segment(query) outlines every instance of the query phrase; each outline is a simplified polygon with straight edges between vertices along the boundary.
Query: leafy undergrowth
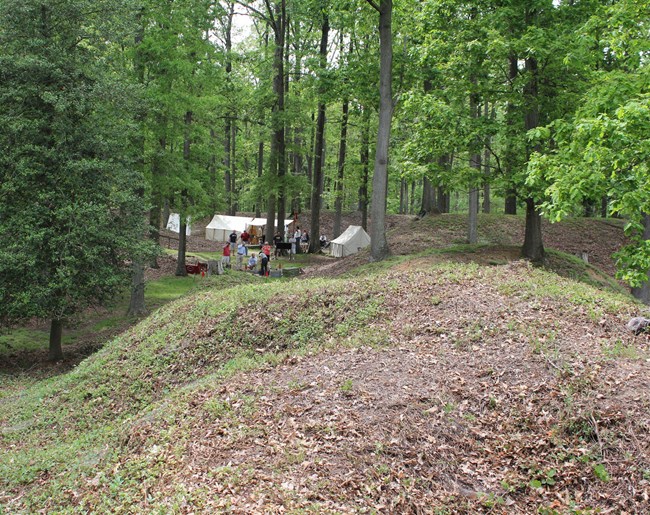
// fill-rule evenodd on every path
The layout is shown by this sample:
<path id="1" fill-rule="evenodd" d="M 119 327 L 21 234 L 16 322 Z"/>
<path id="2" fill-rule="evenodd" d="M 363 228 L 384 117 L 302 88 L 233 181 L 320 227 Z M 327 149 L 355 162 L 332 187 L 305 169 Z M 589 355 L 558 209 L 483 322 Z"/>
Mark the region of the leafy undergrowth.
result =
<path id="1" fill-rule="evenodd" d="M 215 513 L 588 513 L 592 510 L 644 513 L 650 493 L 650 357 L 647 337 L 629 334 L 624 323 L 640 309 L 626 297 L 566 279 L 520 262 L 487 264 L 442 260 L 439 254 L 425 254 L 369 266 L 345 278 L 296 281 L 254 281 L 246 285 L 220 284 L 165 306 L 67 374 L 11 392 L 0 398 L 0 503 L 8 512 Z"/>

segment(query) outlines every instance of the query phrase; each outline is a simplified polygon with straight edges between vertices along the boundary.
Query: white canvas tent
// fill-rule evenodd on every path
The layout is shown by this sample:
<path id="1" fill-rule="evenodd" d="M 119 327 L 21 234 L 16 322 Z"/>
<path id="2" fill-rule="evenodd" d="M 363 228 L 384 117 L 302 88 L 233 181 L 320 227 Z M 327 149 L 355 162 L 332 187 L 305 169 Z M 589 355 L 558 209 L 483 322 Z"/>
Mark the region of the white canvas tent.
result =
<path id="1" fill-rule="evenodd" d="M 242 217 L 223 215 L 215 215 L 211 221 L 206 227 L 205 235 L 206 239 L 214 241 L 228 241 L 229 236 L 234 229 L 238 234 L 244 231 L 247 227 L 252 217 Z"/>
<path id="2" fill-rule="evenodd" d="M 179 234 L 180 228 L 180 217 L 178 213 L 172 213 L 169 217 L 166 229 Z M 186 217 L 186 235 L 189 236 L 191 235 L 191 221 L 190 217 Z"/>
<path id="3" fill-rule="evenodd" d="M 356 253 L 360 250 L 370 245 L 370 237 L 361 226 L 353 226 L 351 225 L 338 237 L 330 242 L 331 250 L 331 255 L 335 257 L 344 257 Z"/>
<path id="4" fill-rule="evenodd" d="M 265 218 L 253 218 L 248 222 L 248 226 L 262 227 L 266 225 L 267 219 Z"/>
<path id="5" fill-rule="evenodd" d="M 206 227 L 205 237 L 209 240 L 214 241 L 227 241 L 230 234 L 235 230 L 239 234 L 245 230 L 250 230 L 251 227 L 258 228 L 257 232 L 261 233 L 261 228 L 267 225 L 267 218 L 260 218 L 244 217 L 224 215 L 214 215 L 212 220 Z M 285 228 L 292 223 L 292 220 L 285 220 Z"/>

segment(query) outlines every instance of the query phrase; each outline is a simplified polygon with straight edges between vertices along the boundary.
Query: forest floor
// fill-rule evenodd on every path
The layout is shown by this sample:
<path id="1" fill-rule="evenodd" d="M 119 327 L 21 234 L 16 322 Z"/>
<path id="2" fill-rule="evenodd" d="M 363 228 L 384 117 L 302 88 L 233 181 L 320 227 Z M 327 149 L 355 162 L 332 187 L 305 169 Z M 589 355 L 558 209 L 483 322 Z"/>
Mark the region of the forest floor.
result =
<path id="1" fill-rule="evenodd" d="M 439 215 L 416 221 L 411 217 L 389 217 L 389 242 L 394 258 L 368 266 L 368 251 L 340 260 L 317 255 L 297 282 L 271 281 L 232 271 L 153 314 L 76 368 L 37 387 L 16 380 L 0 398 L 0 505 L 8 512 L 261 513 L 645 513 L 650 499 L 650 340 L 646 335 L 634 336 L 624 326 L 629 318 L 648 311 L 617 291 L 611 252 L 623 245 L 622 224 L 609 220 L 575 220 L 545 227 L 545 246 L 572 254 L 586 252 L 591 265 L 550 251 L 550 273 L 518 259 L 518 247 L 523 239 L 523 219 L 516 217 L 480 217 L 480 245 L 464 246 L 465 219 L 454 215 Z M 214 243 L 201 242 L 195 250 L 209 251 Z M 164 260 L 171 274 L 173 259 Z M 342 225 L 358 222 L 352 215 Z"/>

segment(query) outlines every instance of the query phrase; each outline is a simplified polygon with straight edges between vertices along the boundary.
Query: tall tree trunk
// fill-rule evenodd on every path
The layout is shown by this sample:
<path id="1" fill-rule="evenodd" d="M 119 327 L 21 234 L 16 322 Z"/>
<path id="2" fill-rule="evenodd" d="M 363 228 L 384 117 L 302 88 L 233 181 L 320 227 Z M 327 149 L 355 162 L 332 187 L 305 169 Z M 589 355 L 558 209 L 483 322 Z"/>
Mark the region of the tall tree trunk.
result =
<path id="1" fill-rule="evenodd" d="M 324 99 L 324 91 L 319 91 L 320 97 L 318 108 L 318 112 L 315 136 L 314 157 L 314 164 L 311 195 L 311 218 L 310 223 L 311 233 L 308 252 L 315 253 L 320 250 L 320 216 L 323 179 L 324 149 L 324 134 L 326 107 Z M 329 31 L 329 19 L 327 13 L 323 13 L 323 20 L 321 30 L 321 36 L 319 53 L 320 59 L 320 69 L 324 72 L 326 68 L 327 58 L 327 47 Z"/>
<path id="2" fill-rule="evenodd" d="M 408 182 L 403 176 L 400 181 L 400 214 L 408 214 Z"/>
<path id="3" fill-rule="evenodd" d="M 293 176 L 299 176 L 303 174 L 303 126 L 297 126 L 294 128 L 293 139 Z M 298 97 L 300 91 L 297 85 L 301 77 L 301 65 L 302 57 L 299 53 L 296 46 L 294 69 L 294 82 L 297 84 L 294 88 L 294 97 Z M 297 213 L 301 211 L 303 200 L 299 194 L 292 200 L 292 211 Z M 295 37 L 299 41 L 299 31 L 300 23 L 296 23 L 297 28 Z"/>
<path id="4" fill-rule="evenodd" d="M 181 192 L 181 209 L 179 213 L 179 240 L 177 264 L 175 276 L 186 276 L 187 272 L 185 267 L 186 261 L 186 233 L 187 229 L 186 214 L 186 209 L 188 193 L 186 189 Z M 193 115 L 192 111 L 185 112 L 184 127 L 183 156 L 185 166 L 189 170 L 190 164 L 191 140 L 191 127 Z"/>
<path id="5" fill-rule="evenodd" d="M 506 192 L 504 207 L 504 213 L 510 215 L 517 215 L 517 194 L 515 188 L 509 188 Z"/>
<path id="6" fill-rule="evenodd" d="M 179 214 L 180 221 L 179 226 L 179 240 L 177 256 L 177 265 L 175 273 L 176 276 L 180 276 L 182 277 L 187 276 L 186 263 L 186 234 L 187 226 L 185 212 L 184 210 L 181 210 Z"/>
<path id="7" fill-rule="evenodd" d="M 166 225 L 169 217 L 169 213 L 163 211 L 163 207 L 166 207 L 161 190 L 161 185 L 163 174 L 162 163 L 162 159 L 166 150 L 166 137 L 161 137 L 158 142 L 158 151 L 153 155 L 151 165 L 151 207 L 149 213 L 150 238 L 155 242 L 156 246 L 160 246 L 160 229 L 162 224 Z M 153 268 L 159 268 L 155 255 L 151 260 L 150 266 Z"/>
<path id="8" fill-rule="evenodd" d="M 385 222 L 388 179 L 388 157 L 393 106 L 392 91 L 392 0 L 381 0 L 379 17 L 380 53 L 380 102 L 378 130 L 373 180 L 373 186 L 371 210 L 372 225 L 371 230 L 371 261 L 380 261 L 384 259 L 391 253 L 387 242 Z"/>
<path id="9" fill-rule="evenodd" d="M 511 179 L 515 173 L 516 151 L 514 143 L 516 136 L 514 107 L 512 102 L 507 102 L 505 115 L 507 128 L 506 133 L 504 156 L 504 174 L 507 180 Z M 517 211 L 517 193 L 513 184 L 506 191 L 504 213 L 507 214 L 515 215 Z M 518 58 L 516 54 L 509 55 L 509 71 L 510 87 L 514 89 L 514 84 L 519 72 L 518 67 Z"/>
<path id="10" fill-rule="evenodd" d="M 284 75 L 284 49 L 286 26 L 286 0 L 278 0 L 275 5 L 275 13 L 271 15 L 275 46 L 273 64 L 274 73 L 273 88 L 275 103 L 272 115 L 273 136 L 271 148 L 270 169 L 272 186 L 267 207 L 267 222 L 265 235 L 267 241 L 272 241 L 275 232 L 276 210 L 277 206 L 277 226 L 280 231 L 284 226 L 285 210 L 285 177 L 286 173 L 285 124 L 284 116 L 285 102 Z"/>
<path id="11" fill-rule="evenodd" d="M 422 201 L 419 216 L 422 217 L 429 213 L 435 212 L 437 209 L 436 207 L 435 190 L 430 180 L 425 176 L 422 181 Z"/>
<path id="12" fill-rule="evenodd" d="M 144 268 L 143 257 L 135 254 L 132 258 L 132 283 L 128 315 L 135 314 L 139 315 L 145 311 L 144 286 Z M 135 38 L 135 44 L 134 69 L 139 84 L 144 85 L 145 81 L 145 68 L 140 46 L 144 35 L 144 27 L 142 23 L 142 15 L 143 11 L 142 9 L 137 13 L 138 29 Z M 138 124 L 138 130 L 135 137 L 134 146 L 138 152 L 136 165 L 139 172 L 143 178 L 145 175 L 145 163 L 144 159 L 145 151 L 145 143 L 144 126 L 146 119 L 146 114 L 143 113 L 135 117 Z M 145 197 L 144 185 L 137 189 L 137 195 L 143 204 L 146 202 Z M 143 239 L 147 237 L 145 225 L 143 219 L 141 230 Z"/>
<path id="13" fill-rule="evenodd" d="M 347 136 L 349 105 L 347 97 L 343 102 L 342 107 L 342 113 L 340 139 L 338 162 L 338 172 L 336 184 L 335 216 L 333 230 L 333 239 L 337 237 L 341 234 L 341 226 L 343 195 L 343 185 L 347 143 Z"/>
<path id="14" fill-rule="evenodd" d="M 267 196 L 266 213 L 267 223 L 265 227 L 265 240 L 271 242 L 275 233 L 276 209 L 276 192 L 270 191 Z M 277 141 L 275 137 L 272 137 L 270 145 L 269 168 L 269 173 L 271 181 L 275 181 L 277 178 Z M 277 230 L 281 230 L 280 225 Z"/>
<path id="15" fill-rule="evenodd" d="M 543 261 L 544 257 L 544 251 L 542 239 L 541 218 L 539 211 L 532 198 L 526 198 L 526 216 L 524 244 L 522 250 L 522 255 L 533 262 L 539 263 Z"/>
<path id="16" fill-rule="evenodd" d="M 231 165 L 231 172 L 230 176 L 231 184 L 231 210 L 230 214 L 234 216 L 238 210 L 238 198 L 236 184 L 236 146 L 237 124 L 234 119 L 231 128 L 231 157 L 230 161 Z"/>
<path id="17" fill-rule="evenodd" d="M 469 192 L 468 205 L 468 244 L 476 244 L 478 241 L 478 222 L 479 200 L 479 189 L 476 187 L 472 187 Z"/>
<path id="18" fill-rule="evenodd" d="M 361 185 L 359 189 L 359 209 L 361 212 L 361 224 L 364 230 L 368 231 L 368 201 L 369 197 L 368 192 L 369 166 L 369 161 L 370 152 L 369 148 L 370 138 L 370 112 L 368 107 L 364 106 L 363 111 L 363 124 L 361 138 L 360 161 L 362 170 Z"/>
<path id="19" fill-rule="evenodd" d="M 133 273 L 132 276 L 132 282 L 130 303 L 127 314 L 129 316 L 141 316 L 147 312 L 145 304 L 145 285 L 144 268 L 141 261 L 134 260 L 132 266 Z"/>
<path id="20" fill-rule="evenodd" d="M 450 194 L 441 187 L 438 187 L 437 192 L 438 202 L 437 202 L 441 213 L 450 213 Z"/>
<path id="21" fill-rule="evenodd" d="M 648 279 L 639 287 L 635 287 L 631 289 L 631 292 L 634 297 L 639 300 L 645 304 L 650 304 L 650 270 L 647 275 Z M 643 219 L 644 224 L 644 228 L 643 237 L 645 241 L 650 240 L 650 214 L 644 212 Z"/>
<path id="22" fill-rule="evenodd" d="M 484 151 L 483 160 L 483 199 L 482 210 L 484 214 L 489 214 L 491 210 L 490 174 L 490 160 L 491 156 L 489 148 L 491 143 L 491 137 L 487 135 L 487 140 Z M 484 116 L 487 121 L 489 114 L 489 104 L 486 100 L 484 107 Z M 495 111 L 493 107 L 492 116 L 495 116 Z"/>
<path id="23" fill-rule="evenodd" d="M 226 199 L 226 210 L 227 214 L 232 215 L 232 191 L 231 168 L 231 146 L 232 122 L 231 115 L 227 114 L 225 123 L 224 134 L 224 155 L 223 160 L 225 193 Z"/>
<path id="24" fill-rule="evenodd" d="M 471 184 L 469 192 L 468 207 L 469 214 L 468 219 L 468 244 L 476 244 L 478 241 L 478 222 L 479 200 L 479 189 L 475 184 Z M 474 150 L 470 157 L 470 167 L 476 169 L 475 177 L 480 176 L 481 170 L 481 158 L 479 142 L 474 140 Z M 480 117 L 480 112 L 479 97 L 477 93 L 470 94 L 470 110 L 472 118 L 476 120 Z M 476 86 L 476 79 L 471 82 Z"/>
<path id="25" fill-rule="evenodd" d="M 522 250 L 522 256 L 534 262 L 542 262 L 544 258 L 544 250 L 542 236 L 542 232 L 541 215 L 537 207 L 533 198 L 530 197 L 526 199 L 526 218 L 524 244 Z M 531 57 L 526 59 L 526 70 L 528 74 L 528 80 L 524 92 L 528 105 L 525 121 L 525 128 L 527 132 L 539 125 L 539 110 L 537 101 L 538 91 L 538 75 L 537 62 L 535 58 Z M 531 155 L 531 149 L 527 153 L 527 158 Z"/>
<path id="26" fill-rule="evenodd" d="M 233 110 L 230 107 L 226 112 L 226 116 L 224 130 L 224 181 L 226 197 L 226 212 L 230 215 L 234 215 L 233 198 L 233 187 L 234 179 L 231 175 L 232 169 L 232 152 L 231 147 L 233 135 L 233 128 L 232 128 L 234 116 Z M 231 83 L 232 61 L 232 25 L 234 14 L 234 2 L 228 2 L 228 12 L 226 18 L 224 37 L 225 49 L 225 63 L 226 81 L 229 86 Z M 228 95 L 231 88 L 227 88 Z"/>
<path id="27" fill-rule="evenodd" d="M 308 149 L 307 160 L 307 181 L 310 186 L 313 182 L 313 165 L 315 157 L 313 151 L 315 147 L 315 137 L 316 117 L 313 111 L 311 114 L 310 136 Z"/>
<path id="28" fill-rule="evenodd" d="M 210 128 L 210 155 L 208 169 L 210 189 L 209 194 L 209 203 L 211 215 L 214 215 L 217 211 L 217 158 L 216 153 L 217 137 L 214 128 Z"/>
<path id="29" fill-rule="evenodd" d="M 264 141 L 260 140 L 258 144 L 257 167 L 257 171 L 258 183 L 261 183 L 261 179 L 263 175 L 264 151 Z M 255 214 L 256 218 L 261 217 L 262 203 L 263 202 L 262 198 L 261 193 L 258 192 L 255 207 Z"/>
<path id="30" fill-rule="evenodd" d="M 49 344 L 48 361 L 59 361 L 63 359 L 62 344 L 62 332 L 63 324 L 61 320 L 53 319 L 51 322 Z"/>
<path id="31" fill-rule="evenodd" d="M 276 92 L 278 115 L 275 136 L 277 141 L 278 183 L 279 188 L 277 198 L 277 221 L 279 230 L 283 229 L 286 213 L 286 185 L 287 165 L 286 161 L 285 118 L 284 50 L 286 35 L 286 9 L 285 0 L 280 0 L 276 5 L 276 25 L 278 25 L 278 31 L 276 34 L 276 47 L 276 61 L 273 62 L 277 67 L 274 82 L 274 91 Z M 277 51 L 278 46 L 280 50 L 278 55 Z"/>
<path id="32" fill-rule="evenodd" d="M 414 214 L 415 210 L 415 193 L 416 181 L 414 180 L 412 181 L 411 182 L 411 190 L 410 199 L 409 212 L 410 214 Z M 435 196 L 434 194 L 434 198 L 435 200 Z"/>

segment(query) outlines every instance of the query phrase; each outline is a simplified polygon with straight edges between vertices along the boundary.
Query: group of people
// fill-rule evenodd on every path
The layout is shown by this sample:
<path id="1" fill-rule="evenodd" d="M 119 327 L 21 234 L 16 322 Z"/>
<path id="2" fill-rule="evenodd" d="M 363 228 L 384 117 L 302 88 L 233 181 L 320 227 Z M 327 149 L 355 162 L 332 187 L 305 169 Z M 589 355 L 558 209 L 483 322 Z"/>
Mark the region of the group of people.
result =
<path id="1" fill-rule="evenodd" d="M 270 260 L 271 248 L 269 244 L 264 244 L 258 254 L 253 253 L 249 257 L 248 247 L 250 240 L 250 236 L 245 230 L 238 236 L 237 232 L 233 230 L 223 248 L 222 264 L 224 268 L 231 268 L 231 255 L 236 256 L 236 270 L 256 270 L 259 263 L 261 275 L 268 275 L 269 269 L 268 264 Z"/>
<path id="2" fill-rule="evenodd" d="M 269 264 L 271 257 L 271 245 L 267 243 L 263 243 L 259 253 L 253 253 L 249 256 L 248 248 L 251 240 L 250 234 L 245 230 L 239 234 L 234 229 L 223 248 L 222 265 L 226 268 L 231 268 L 231 255 L 236 258 L 235 266 L 237 270 L 241 270 L 256 271 L 258 266 L 260 275 L 269 275 Z M 291 234 L 285 235 L 291 248 L 282 248 L 285 242 L 285 238 L 279 230 L 273 238 L 273 244 L 275 248 L 274 256 L 286 255 L 285 251 L 289 250 L 289 260 L 294 259 L 296 254 L 301 252 L 300 244 L 309 244 L 310 238 L 307 230 L 301 231 L 300 227 L 296 227 L 296 230 Z M 324 248 L 330 244 L 324 235 L 320 235 L 320 248 Z"/>

